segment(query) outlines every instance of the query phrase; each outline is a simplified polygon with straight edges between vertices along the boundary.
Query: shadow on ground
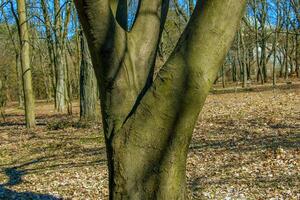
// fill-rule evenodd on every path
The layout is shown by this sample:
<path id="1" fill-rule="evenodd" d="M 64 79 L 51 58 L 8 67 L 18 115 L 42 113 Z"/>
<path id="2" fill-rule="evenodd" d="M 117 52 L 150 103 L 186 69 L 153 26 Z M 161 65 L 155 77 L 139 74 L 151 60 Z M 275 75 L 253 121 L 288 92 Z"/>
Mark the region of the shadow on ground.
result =
<path id="1" fill-rule="evenodd" d="M 43 159 L 39 159 L 39 160 L 32 161 L 24 164 L 17 167 L 6 168 L 5 167 L 3 171 L 8 178 L 7 182 L 3 184 L 0 184 L 0 199 L 6 200 L 21 200 L 25 199 L 38 200 L 59 200 L 63 198 L 56 197 L 48 194 L 41 194 L 33 192 L 19 192 L 9 189 L 8 188 L 8 187 L 17 185 L 22 183 L 23 182 L 22 177 L 26 174 L 26 170 L 22 170 L 18 168 L 28 166 L 34 164 L 38 162 Z"/>
<path id="2" fill-rule="evenodd" d="M 61 197 L 48 194 L 40 194 L 35 192 L 27 191 L 23 192 L 14 190 L 14 186 L 24 185 L 26 191 L 26 180 L 24 180 L 24 176 L 34 174 L 40 176 L 47 172 L 52 172 L 64 170 L 68 170 L 72 168 L 78 168 L 79 170 L 83 167 L 98 166 L 106 166 L 105 151 L 104 147 L 100 147 L 90 146 L 86 147 L 76 143 L 81 143 L 85 144 L 84 142 L 96 141 L 100 138 L 94 137 L 77 137 L 70 135 L 65 135 L 65 139 L 62 138 L 64 134 L 58 135 L 56 138 L 49 134 L 43 137 L 30 137 L 28 145 L 19 150 L 30 149 L 30 153 L 22 156 L 25 158 L 29 158 L 24 161 L 17 159 L 12 160 L 8 163 L 0 165 L 0 175 L 7 177 L 7 181 L 0 180 L 0 200 L 25 200 L 29 199 L 34 200 L 57 200 L 62 199 Z M 44 145 L 37 144 L 36 141 L 42 142 Z"/>

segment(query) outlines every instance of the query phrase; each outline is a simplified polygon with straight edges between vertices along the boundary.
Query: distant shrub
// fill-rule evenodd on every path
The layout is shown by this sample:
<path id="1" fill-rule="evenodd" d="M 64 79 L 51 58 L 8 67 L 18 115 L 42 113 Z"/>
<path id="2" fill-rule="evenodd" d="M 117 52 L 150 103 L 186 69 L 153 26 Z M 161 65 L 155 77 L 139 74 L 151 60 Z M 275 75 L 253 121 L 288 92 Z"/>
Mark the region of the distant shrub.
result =
<path id="1" fill-rule="evenodd" d="M 47 128 L 50 130 L 59 130 L 64 129 L 70 127 L 72 127 L 72 123 L 70 121 L 64 120 L 61 120 L 57 121 L 50 122 L 47 124 Z"/>
<path id="2" fill-rule="evenodd" d="M 93 124 L 91 121 L 85 120 L 78 120 L 80 121 L 74 122 L 72 126 L 75 128 L 80 129 L 84 129 L 91 128 Z"/>

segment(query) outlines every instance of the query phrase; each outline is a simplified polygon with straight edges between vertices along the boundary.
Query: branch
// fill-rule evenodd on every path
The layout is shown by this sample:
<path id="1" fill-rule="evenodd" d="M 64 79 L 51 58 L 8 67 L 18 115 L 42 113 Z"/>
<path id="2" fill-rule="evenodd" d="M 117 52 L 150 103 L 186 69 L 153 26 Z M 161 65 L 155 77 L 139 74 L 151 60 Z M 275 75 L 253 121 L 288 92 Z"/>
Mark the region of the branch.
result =
<path id="1" fill-rule="evenodd" d="M 123 179 L 131 183 L 151 185 L 158 182 L 155 199 L 177 199 L 162 195 L 166 194 L 159 190 L 169 191 L 172 197 L 172 189 L 178 187 L 179 181 L 160 181 L 167 177 L 174 176 L 176 180 L 182 180 L 177 178 L 180 173 L 185 170 L 185 165 L 178 165 L 174 164 L 186 159 L 188 148 L 196 121 L 213 82 L 232 42 L 246 4 L 246 0 L 211 0 L 207 1 L 199 0 L 189 23 L 170 58 L 165 65 L 160 71 L 156 79 L 139 103 L 136 109 L 113 138 L 112 143 L 113 147 L 114 163 L 116 170 L 120 170 Z M 145 172 L 154 171 L 157 177 L 145 177 Z M 130 188 L 134 188 L 139 186 L 133 184 Z M 155 166 L 164 166 L 161 168 L 155 168 Z"/>
<path id="2" fill-rule="evenodd" d="M 136 42 L 137 52 L 145 52 L 146 49 L 148 49 L 148 53 L 144 56 L 153 58 L 153 51 L 155 51 L 161 36 L 164 26 L 167 14 L 169 5 L 169 0 L 143 0 L 139 2 L 137 16 L 134 22 L 132 30 L 132 35 Z M 151 61 L 149 65 L 153 65 L 153 61 Z M 136 56 L 141 56 L 140 54 Z"/>
<path id="3" fill-rule="evenodd" d="M 170 127 L 180 128 L 180 126 L 192 128 L 197 118 L 199 112 L 222 63 L 233 40 L 246 4 L 246 0 L 228 0 L 224 1 L 214 0 L 208 1 L 198 1 L 194 12 L 188 24 L 175 49 L 166 63 L 159 72 L 157 77 L 152 86 L 146 93 L 146 94 L 128 120 L 123 127 L 130 127 L 133 131 L 135 125 L 138 126 L 137 134 L 142 134 L 144 129 L 150 128 L 139 123 L 143 120 L 147 120 L 150 124 L 153 119 L 156 125 L 152 124 L 150 129 L 153 134 L 150 138 L 158 137 L 156 133 L 160 135 L 159 138 L 164 135 L 162 126 L 166 127 L 166 124 L 171 122 Z M 182 121 L 177 121 L 179 112 L 181 116 Z M 188 130 L 186 134 L 191 134 Z"/>
<path id="4" fill-rule="evenodd" d="M 181 15 L 186 23 L 187 21 L 188 23 L 188 16 L 187 15 L 182 9 L 178 3 L 177 0 L 173 0 L 175 6 L 176 12 L 176 13 L 179 17 Z"/>
<path id="5" fill-rule="evenodd" d="M 92 51 L 93 48 L 95 53 L 101 49 L 107 38 L 109 38 L 111 31 L 113 25 L 111 23 L 113 22 L 112 18 L 112 14 L 110 8 L 109 0 L 96 1 L 86 0 L 74 0 L 80 20 L 86 35 L 87 35 L 89 45 L 90 45 Z"/>

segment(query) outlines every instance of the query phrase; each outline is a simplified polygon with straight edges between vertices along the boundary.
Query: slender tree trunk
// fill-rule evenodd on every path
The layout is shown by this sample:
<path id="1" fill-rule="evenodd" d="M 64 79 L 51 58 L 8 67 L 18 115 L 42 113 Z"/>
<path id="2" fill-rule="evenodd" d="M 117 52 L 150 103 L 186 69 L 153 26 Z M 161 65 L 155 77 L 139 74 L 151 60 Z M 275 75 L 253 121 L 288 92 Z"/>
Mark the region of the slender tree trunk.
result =
<path id="1" fill-rule="evenodd" d="M 19 108 L 24 108 L 24 100 L 23 83 L 22 74 L 21 70 L 22 71 L 20 58 L 20 54 L 16 54 L 16 60 L 15 58 L 16 66 L 17 77 L 18 93 L 18 98 Z"/>
<path id="2" fill-rule="evenodd" d="M 243 80 L 243 88 L 246 88 L 247 84 L 247 68 L 246 53 L 247 51 L 245 45 L 243 33 L 242 29 L 240 29 L 240 37 L 242 48 L 242 64 L 243 70 L 242 68 Z"/>
<path id="3" fill-rule="evenodd" d="M 53 39 L 51 33 L 51 25 L 48 10 L 48 8 L 45 0 L 41 0 L 41 4 L 43 15 L 45 26 L 47 41 L 47 47 L 49 59 L 49 66 L 51 74 L 50 75 L 51 79 L 49 79 L 51 83 L 52 87 L 52 91 L 55 107 L 56 109 L 56 78 L 55 67 L 54 50 L 55 46 L 54 45 Z"/>
<path id="4" fill-rule="evenodd" d="M 54 0 L 55 20 L 55 54 L 54 52 L 55 58 L 56 82 L 56 110 L 59 112 L 63 112 L 66 110 L 66 106 L 67 102 L 66 101 L 68 97 L 68 89 L 66 88 L 67 84 L 66 76 L 66 61 L 65 56 L 66 38 L 68 30 L 68 25 L 70 18 L 70 4 L 69 2 L 66 6 L 66 12 L 65 17 L 64 24 L 62 24 L 62 21 L 60 5 L 60 0 Z"/>
<path id="5" fill-rule="evenodd" d="M 65 97 L 66 92 L 66 88 L 65 71 L 64 52 L 59 46 L 56 50 L 56 73 L 56 110 L 59 112 L 64 112 L 66 108 L 66 95 Z"/>
<path id="6" fill-rule="evenodd" d="M 24 98 L 23 87 L 22 72 L 20 57 L 20 47 L 18 44 L 18 42 L 16 42 L 12 31 L 10 26 L 8 18 L 4 9 L 4 7 L 1 8 L 1 9 L 5 24 L 9 34 L 10 38 L 11 41 L 14 48 L 16 58 L 15 56 L 15 60 L 17 77 L 18 95 L 18 100 L 19 106 L 20 108 L 24 108 Z M 16 21 L 18 21 L 18 19 L 16 15 L 13 15 Z M 11 12 L 14 12 L 13 7 L 11 7 Z"/>
<path id="7" fill-rule="evenodd" d="M 69 69 L 70 67 L 68 59 L 68 54 L 65 54 L 65 68 L 66 86 L 65 85 L 66 90 L 65 90 L 66 92 L 65 97 L 66 95 L 67 110 L 69 115 L 72 115 L 73 114 L 72 105 L 72 87 L 70 77 L 70 69 Z"/>
<path id="8" fill-rule="evenodd" d="M 191 16 L 193 12 L 194 8 L 194 0 L 188 0 L 189 6 L 189 15 Z"/>
<path id="9" fill-rule="evenodd" d="M 285 80 L 287 80 L 289 75 L 289 54 L 288 56 L 289 52 L 289 32 L 287 28 L 286 32 L 285 49 Z"/>
<path id="10" fill-rule="evenodd" d="M 300 34 L 299 35 L 300 29 L 300 22 L 299 24 L 299 29 L 296 33 L 295 40 L 296 45 L 295 56 L 295 61 L 296 65 L 295 67 L 296 75 L 299 79 L 300 75 L 299 72 L 300 74 L 300 40 L 299 42 L 300 38 L 299 36 Z"/>
<path id="11" fill-rule="evenodd" d="M 55 52 L 54 56 L 55 58 L 55 62 L 56 82 L 56 94 L 55 98 L 56 106 L 56 111 L 60 112 L 64 112 L 66 107 L 66 98 L 65 93 L 66 95 L 66 91 L 65 85 L 66 87 L 65 78 L 65 68 L 64 64 L 65 64 L 64 60 L 65 58 L 64 53 L 64 48 L 63 43 L 65 42 L 61 40 L 62 30 L 61 13 L 60 4 L 60 0 L 54 0 L 54 5 L 55 21 L 54 19 L 55 29 L 54 33 L 55 37 L 55 44 L 54 42 Z"/>
<path id="12" fill-rule="evenodd" d="M 5 111 L 6 99 L 5 88 L 4 83 L 3 85 L 1 78 L 0 81 L 0 114 L 4 122 L 6 121 L 5 115 Z"/>
<path id="13" fill-rule="evenodd" d="M 276 54 L 277 50 L 276 52 L 277 46 L 277 30 L 275 30 L 274 42 L 273 46 L 274 44 L 274 50 L 273 55 L 274 59 L 273 57 L 273 62 L 272 77 L 272 82 L 274 87 L 276 84 Z"/>
<path id="14" fill-rule="evenodd" d="M 100 95 L 109 170 L 109 199 L 114 200 L 139 200 L 143 199 L 176 200 L 186 200 L 186 162 L 188 150 L 194 127 L 207 95 L 230 47 L 239 23 L 246 0 L 221 0 L 198 1 L 194 12 L 188 25 L 180 39 L 174 51 L 158 73 L 156 78 L 153 82 L 153 70 L 159 42 L 168 7 L 168 1 L 154 0 L 142 0 L 139 8 L 138 15 L 132 30 L 129 34 L 117 24 L 110 10 L 109 1 L 96 1 L 83 0 L 75 2 L 88 42 L 101 93 Z M 146 32 L 148 37 L 143 37 Z"/>
<path id="15" fill-rule="evenodd" d="M 225 69 L 225 64 L 223 64 L 222 67 L 222 87 L 225 88 L 225 72 L 224 67 Z"/>
<path id="16" fill-rule="evenodd" d="M 266 0 L 262 0 L 261 2 L 262 6 L 261 11 L 261 24 L 260 22 L 261 28 L 261 34 L 262 32 L 261 41 L 261 70 L 264 82 L 267 82 L 267 66 L 266 49 L 267 40 L 266 31 L 266 26 L 267 8 L 267 4 Z"/>
<path id="17" fill-rule="evenodd" d="M 257 0 L 254 0 L 253 11 L 254 11 L 254 15 L 255 31 L 255 43 L 256 51 L 256 55 L 257 71 L 257 83 L 260 79 L 261 80 L 261 84 L 264 84 L 264 79 L 263 72 L 262 72 L 260 59 L 259 52 L 259 39 L 258 26 L 258 22 L 257 17 L 258 19 L 257 8 L 258 8 L 257 4 Z"/>
<path id="18" fill-rule="evenodd" d="M 17 0 L 18 7 L 19 21 L 19 34 L 21 50 L 21 63 L 22 69 L 23 85 L 25 105 L 25 113 L 26 125 L 29 129 L 35 127 L 35 113 L 34 108 L 35 110 L 34 101 L 34 96 L 32 86 L 32 80 L 30 63 L 29 46 L 29 38 L 27 26 L 26 11 L 25 4 L 25 0 Z"/>
<path id="19" fill-rule="evenodd" d="M 285 35 L 285 76 L 285 80 L 287 80 L 289 75 L 289 22 L 288 24 L 289 18 L 289 6 L 290 5 L 286 4 L 284 6 L 284 13 L 286 22 L 285 23 L 286 34 Z"/>
<path id="20" fill-rule="evenodd" d="M 277 51 L 278 34 L 278 32 L 279 28 L 281 19 L 280 12 L 280 0 L 276 0 L 276 26 L 275 30 L 273 46 L 274 46 L 273 57 L 273 62 L 272 77 L 272 81 L 274 87 L 276 84 L 276 67 Z"/>
<path id="21" fill-rule="evenodd" d="M 279 77 L 282 78 L 283 77 L 285 62 L 285 54 L 284 49 L 281 53 L 280 51 L 280 54 L 278 58 L 280 64 L 280 68 Z"/>
<path id="22" fill-rule="evenodd" d="M 232 78 L 233 82 L 236 82 L 237 81 L 237 77 L 236 62 L 236 56 L 233 56 L 232 65 L 231 64 L 232 68 Z"/>

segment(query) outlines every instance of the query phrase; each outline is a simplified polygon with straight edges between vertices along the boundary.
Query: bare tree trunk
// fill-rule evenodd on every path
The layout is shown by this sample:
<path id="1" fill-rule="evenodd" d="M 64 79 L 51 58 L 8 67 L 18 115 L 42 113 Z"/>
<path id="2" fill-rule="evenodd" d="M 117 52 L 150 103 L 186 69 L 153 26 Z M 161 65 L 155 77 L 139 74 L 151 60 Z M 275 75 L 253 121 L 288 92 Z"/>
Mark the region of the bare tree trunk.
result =
<path id="1" fill-rule="evenodd" d="M 5 114 L 6 97 L 5 91 L 5 87 L 1 79 L 0 80 L 0 114 L 4 122 L 6 121 Z"/>
<path id="2" fill-rule="evenodd" d="M 239 34 L 242 47 L 242 63 L 241 61 L 242 65 L 243 69 L 242 68 L 243 80 L 243 87 L 244 89 L 247 85 L 247 68 L 246 53 L 247 51 L 245 45 L 243 33 L 242 29 L 240 29 L 240 34 Z"/>
<path id="3" fill-rule="evenodd" d="M 262 71 L 259 53 L 259 40 L 258 23 L 258 19 L 257 21 L 258 15 L 257 8 L 258 8 L 257 4 L 257 0 L 253 0 L 253 6 L 252 4 L 254 14 L 255 30 L 255 43 L 256 51 L 256 55 L 257 71 L 257 81 L 261 80 L 261 84 L 264 84 L 265 81 L 264 80 L 263 72 Z"/>
<path id="4" fill-rule="evenodd" d="M 275 30 L 274 42 L 273 46 L 274 44 L 274 50 L 273 55 L 274 59 L 273 57 L 273 62 L 272 77 L 272 82 L 274 87 L 276 84 L 276 57 L 277 59 L 276 54 L 277 50 L 276 52 L 277 46 L 276 48 L 277 44 L 277 36 L 278 38 L 277 34 L 277 30 Z"/>
<path id="5" fill-rule="evenodd" d="M 262 0 L 261 3 L 262 7 L 261 10 L 260 27 L 261 25 L 261 64 L 262 62 L 261 66 L 262 74 L 264 82 L 267 82 L 267 67 L 266 48 L 267 40 L 266 29 L 265 25 L 266 26 L 267 8 L 267 4 L 266 0 Z"/>
<path id="6" fill-rule="evenodd" d="M 24 100 L 23 85 L 21 64 L 20 57 L 20 47 L 18 44 L 18 42 L 16 42 L 8 20 L 7 16 L 3 7 L 1 9 L 5 24 L 9 34 L 10 38 L 11 41 L 14 48 L 16 58 L 15 56 L 16 71 L 17 75 L 18 94 L 18 100 L 19 106 L 20 108 L 24 108 Z M 16 22 L 18 22 L 18 19 L 16 15 L 14 13 L 13 15 L 14 17 Z M 11 7 L 11 12 L 15 13 L 14 12 L 13 7 Z"/>
<path id="7" fill-rule="evenodd" d="M 189 6 L 189 15 L 191 16 L 193 12 L 194 8 L 194 0 L 188 0 Z"/>
<path id="8" fill-rule="evenodd" d="M 70 77 L 70 71 L 69 67 L 70 67 L 68 60 L 68 54 L 65 54 L 65 70 L 66 84 L 65 89 L 66 87 L 66 95 L 65 93 L 67 106 L 68 115 L 72 115 L 73 114 L 72 105 L 72 87 Z"/>
<path id="9" fill-rule="evenodd" d="M 87 37 L 95 71 L 99 83 L 102 112 L 109 170 L 109 176 L 110 200 L 128 199 L 132 200 L 149 199 L 171 200 L 175 199 L 182 200 L 186 199 L 186 161 L 189 144 L 197 118 L 217 74 L 231 45 L 241 17 L 246 1 L 242 0 L 221 0 L 198 1 L 194 12 L 188 25 L 180 39 L 176 48 L 159 72 L 155 80 L 153 81 L 153 70 L 159 42 L 168 7 L 168 1 L 160 0 L 146 0 L 140 1 L 139 11 L 134 26 L 129 34 L 119 26 L 111 11 L 108 0 L 100 1 L 79 0 L 75 2 L 83 28 Z M 148 37 L 143 37 L 146 32 Z"/>
<path id="10" fill-rule="evenodd" d="M 232 66 L 231 64 L 232 70 L 232 81 L 235 82 L 237 81 L 237 77 L 236 62 L 236 56 L 231 56 L 233 57 L 232 60 Z"/>
<path id="11" fill-rule="evenodd" d="M 70 6 L 69 2 L 66 6 L 66 15 L 65 20 L 63 25 L 62 23 L 60 5 L 60 0 L 54 0 L 55 20 L 55 59 L 56 81 L 56 110 L 59 112 L 64 112 L 66 109 L 66 101 L 68 97 L 68 89 L 65 87 L 67 86 L 66 79 L 66 61 L 65 59 L 66 37 L 68 30 L 68 25 L 70 18 Z"/>
<path id="12" fill-rule="evenodd" d="M 222 87 L 225 88 L 225 72 L 224 67 L 225 69 L 225 64 L 223 64 L 222 67 Z"/>
<path id="13" fill-rule="evenodd" d="M 20 54 L 16 54 L 16 67 L 17 77 L 18 93 L 18 98 L 19 108 L 24 108 L 24 100 L 23 83 L 22 74 L 21 70 L 22 71 L 20 58 Z"/>
<path id="14" fill-rule="evenodd" d="M 50 62 L 49 65 L 51 73 L 50 78 L 51 76 L 51 81 L 53 97 L 55 106 L 56 109 L 56 77 L 55 68 L 54 49 L 54 42 L 51 33 L 51 25 L 48 11 L 48 7 L 45 1 L 46 0 L 41 0 L 41 4 L 43 15 L 45 26 L 47 41 L 47 46 L 48 54 Z"/>
<path id="15" fill-rule="evenodd" d="M 300 75 L 299 72 L 300 74 L 300 41 L 299 41 L 300 39 L 299 34 L 300 36 L 299 32 L 300 34 L 300 21 L 299 23 L 299 28 L 297 32 L 296 31 L 295 42 L 296 47 L 295 52 L 295 66 L 296 64 L 295 69 L 296 75 L 299 79 Z"/>
<path id="16" fill-rule="evenodd" d="M 276 26 L 275 30 L 273 46 L 274 46 L 273 58 L 273 62 L 272 77 L 273 86 L 277 85 L 276 84 L 276 67 L 277 51 L 278 34 L 278 32 L 280 27 L 279 27 L 281 22 L 280 9 L 280 0 L 276 0 Z"/>
<path id="17" fill-rule="evenodd" d="M 89 52 L 87 42 L 85 37 L 82 33 L 81 40 L 81 49 L 82 57 L 81 55 L 80 76 L 80 118 L 83 120 L 91 121 L 95 121 L 99 115 L 99 113 L 97 113 L 98 92 L 97 81 L 96 77 Z"/>
<path id="18" fill-rule="evenodd" d="M 30 64 L 29 43 L 29 39 L 27 26 L 26 11 L 25 4 L 25 0 L 17 0 L 18 7 L 19 21 L 19 34 L 21 50 L 21 64 L 22 68 L 23 86 L 24 90 L 25 110 L 26 127 L 31 128 L 35 127 L 35 113 L 34 108 L 35 110 L 34 101 L 34 96 L 32 86 L 32 80 Z"/>
<path id="19" fill-rule="evenodd" d="M 286 20 L 285 25 L 286 30 L 285 41 L 285 80 L 287 80 L 289 75 L 289 22 L 288 24 L 289 18 L 289 11 L 288 4 L 285 4 L 284 8 L 285 20 Z"/>

